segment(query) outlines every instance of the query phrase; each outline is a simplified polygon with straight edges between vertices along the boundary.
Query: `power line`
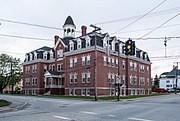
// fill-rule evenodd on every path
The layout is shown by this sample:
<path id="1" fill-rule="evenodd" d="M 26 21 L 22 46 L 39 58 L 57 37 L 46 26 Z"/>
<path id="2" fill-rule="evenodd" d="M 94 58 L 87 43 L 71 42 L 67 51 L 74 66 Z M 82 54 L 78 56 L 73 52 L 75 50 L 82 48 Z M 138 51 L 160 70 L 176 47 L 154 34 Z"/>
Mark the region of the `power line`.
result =
<path id="1" fill-rule="evenodd" d="M 113 34 L 117 33 L 117 32 L 121 31 L 126 28 L 133 24 L 142 18 L 150 13 L 161 5 L 165 2 L 167 1 L 165 0 L 159 4 L 155 7 L 145 14 L 141 16 L 127 25 L 120 29 L 112 33 Z"/>
<path id="2" fill-rule="evenodd" d="M 140 29 L 128 31 L 120 32 L 121 33 L 127 33 L 140 31 L 144 31 L 153 29 L 155 28 L 147 28 L 143 29 Z M 172 25 L 162 26 L 159 28 L 164 28 L 176 26 L 179 26 L 180 24 L 174 24 Z"/>
<path id="3" fill-rule="evenodd" d="M 180 36 L 172 37 L 173 36 L 169 37 L 155 37 L 143 38 L 139 39 L 141 38 L 132 38 L 130 39 L 137 40 L 155 40 L 160 39 L 164 40 L 166 38 L 170 40 L 171 39 L 176 39 L 180 38 Z M 124 37 L 118 37 L 116 38 L 123 39 L 128 39 L 130 38 Z"/>
<path id="4" fill-rule="evenodd" d="M 155 59 L 158 58 L 164 58 L 164 56 L 153 56 L 155 57 L 150 57 Z M 176 55 L 172 56 L 165 56 L 168 58 L 176 57 L 180 57 L 180 55 Z"/>
<path id="5" fill-rule="evenodd" d="M 147 52 L 152 51 L 163 50 L 165 48 L 160 48 L 156 49 L 150 50 Z M 174 46 L 168 47 L 168 49 L 173 48 L 180 47 L 180 45 L 176 45 L 178 46 Z"/>
<path id="6" fill-rule="evenodd" d="M 174 7 L 176 8 L 167 9 L 160 11 L 149 13 L 150 14 L 146 16 L 143 18 L 158 16 L 168 14 L 179 12 L 180 8 L 180 7 Z M 135 16 L 124 18 L 112 20 L 102 22 L 96 23 L 94 24 L 97 25 L 108 24 L 113 23 L 127 21 L 135 19 L 138 17 L 142 16 L 143 15 L 138 15 L 136 16 Z"/>
<path id="7" fill-rule="evenodd" d="M 177 14 L 166 21 L 157 27 L 152 30 L 141 37 L 138 39 L 141 39 L 146 36 L 153 32 L 154 31 L 159 28 L 173 19 L 177 17 L 180 13 Z"/>
<path id="8" fill-rule="evenodd" d="M 9 37 L 17 38 L 24 39 L 38 40 L 47 41 L 54 41 L 51 39 L 47 39 L 41 38 L 27 37 L 14 35 L 2 34 L 0 34 L 0 36 Z"/>
<path id="9" fill-rule="evenodd" d="M 0 19 L 0 21 L 9 22 L 10 23 L 21 24 L 30 26 L 34 26 L 43 28 L 54 29 L 59 30 L 63 30 L 63 29 L 55 27 L 51 27 L 37 24 L 33 24 L 24 22 L 15 21 L 4 19 Z"/>
<path id="10" fill-rule="evenodd" d="M 17 24 L 21 24 L 24 25 L 37 27 L 49 29 L 59 30 L 63 30 L 65 29 L 55 27 L 51 27 L 43 25 L 35 24 L 23 22 L 10 20 L 0 18 L 0 22 L 1 21 Z M 81 31 L 77 31 L 75 32 L 79 32 Z"/>

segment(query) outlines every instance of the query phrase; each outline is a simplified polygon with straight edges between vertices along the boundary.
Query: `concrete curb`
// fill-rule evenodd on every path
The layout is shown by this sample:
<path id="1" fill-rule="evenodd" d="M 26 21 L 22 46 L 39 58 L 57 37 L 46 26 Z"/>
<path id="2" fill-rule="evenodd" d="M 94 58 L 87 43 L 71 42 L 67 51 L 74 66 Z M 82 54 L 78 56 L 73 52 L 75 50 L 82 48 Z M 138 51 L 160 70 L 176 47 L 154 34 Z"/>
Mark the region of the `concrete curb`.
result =
<path id="1" fill-rule="evenodd" d="M 26 103 L 24 103 L 20 105 L 16 105 L 13 103 L 12 103 L 8 106 L 1 107 L 0 109 L 0 113 L 6 112 L 13 111 L 21 110 L 29 106 L 31 104 L 29 104 L 25 102 Z"/>

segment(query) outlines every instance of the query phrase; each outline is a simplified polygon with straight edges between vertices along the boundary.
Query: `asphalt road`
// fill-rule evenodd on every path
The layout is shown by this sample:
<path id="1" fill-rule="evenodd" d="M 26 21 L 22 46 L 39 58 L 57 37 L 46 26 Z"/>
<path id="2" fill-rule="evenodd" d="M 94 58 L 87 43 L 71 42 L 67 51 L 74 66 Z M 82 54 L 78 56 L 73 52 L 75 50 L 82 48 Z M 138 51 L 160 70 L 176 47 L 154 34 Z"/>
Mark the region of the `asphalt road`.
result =
<path id="1" fill-rule="evenodd" d="M 0 95 L 0 98 L 8 100 L 13 102 L 14 109 L 10 111 L 4 112 L 0 112 L 0 121 L 180 121 L 180 95 L 175 95 L 173 94 L 171 95 L 145 98 L 133 100 L 128 100 L 130 101 L 124 100 L 119 102 L 115 101 L 88 101 L 69 99 L 54 99 L 38 97 L 28 96 L 20 96 Z M 14 107 L 19 104 L 19 107 Z"/>

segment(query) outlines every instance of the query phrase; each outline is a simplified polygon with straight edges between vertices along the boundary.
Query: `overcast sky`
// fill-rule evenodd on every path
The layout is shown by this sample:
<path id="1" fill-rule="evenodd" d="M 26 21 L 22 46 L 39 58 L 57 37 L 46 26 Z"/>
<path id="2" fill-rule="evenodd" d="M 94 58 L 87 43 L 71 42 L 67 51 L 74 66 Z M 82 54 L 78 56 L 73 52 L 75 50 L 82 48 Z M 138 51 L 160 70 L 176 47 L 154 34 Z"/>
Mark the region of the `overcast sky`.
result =
<path id="1" fill-rule="evenodd" d="M 80 31 L 82 25 L 87 25 L 89 33 L 92 29 L 88 26 L 91 24 L 95 24 L 103 29 L 102 33 L 103 32 L 108 32 L 111 36 L 115 36 L 120 37 L 123 42 L 127 40 L 122 38 L 139 38 L 156 28 L 165 22 L 167 23 L 162 26 L 143 38 L 175 37 L 180 37 L 180 15 L 176 16 L 180 11 L 180 0 L 167 0 L 162 4 L 154 10 L 133 24 L 118 32 L 116 31 L 121 29 L 136 20 L 141 16 L 147 13 L 165 0 L 0 0 L 0 54 L 5 53 L 14 57 L 18 57 L 23 61 L 26 53 L 41 47 L 44 46 L 48 46 L 53 47 L 54 42 L 53 41 L 54 35 L 58 35 L 63 37 L 63 31 L 54 29 L 50 29 L 13 23 L 5 21 L 6 20 L 29 23 L 32 24 L 42 25 L 50 27 L 62 28 L 66 18 L 70 15 L 73 19 L 76 26 L 76 30 Z M 143 50 L 148 52 L 150 58 L 152 63 L 152 78 L 155 74 L 159 75 L 164 72 L 171 71 L 174 63 L 180 60 L 180 38 L 172 38 L 167 41 L 167 56 L 172 56 L 165 58 L 155 58 L 158 57 L 165 57 L 164 39 L 155 39 L 139 40 L 135 40 L 137 47 Z M 52 41 L 36 40 L 21 39 L 10 37 L 5 37 L 1 35 L 12 35 L 29 37 L 47 39 L 52 39 Z M 171 20 L 167 22 L 170 18 L 177 16 Z M 77 37 L 80 33 L 76 33 Z M 174 56 L 179 55 L 179 58 L 177 57 Z"/>

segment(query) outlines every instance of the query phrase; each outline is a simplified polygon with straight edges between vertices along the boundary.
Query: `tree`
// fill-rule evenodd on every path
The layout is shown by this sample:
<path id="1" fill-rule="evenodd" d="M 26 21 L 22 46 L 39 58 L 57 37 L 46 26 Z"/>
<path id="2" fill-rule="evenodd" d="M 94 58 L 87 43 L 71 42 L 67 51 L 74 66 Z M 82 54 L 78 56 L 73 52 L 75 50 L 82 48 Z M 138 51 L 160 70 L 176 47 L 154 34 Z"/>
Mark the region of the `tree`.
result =
<path id="1" fill-rule="evenodd" d="M 8 85 L 8 81 L 7 76 L 9 72 L 9 66 L 10 56 L 9 56 L 5 54 L 1 54 L 0 57 L 0 93 L 2 93 L 4 88 Z"/>
<path id="2" fill-rule="evenodd" d="M 154 81 L 154 85 L 152 86 L 152 90 L 159 88 L 159 81 L 160 81 L 157 75 L 155 75 Z"/>
<path id="3" fill-rule="evenodd" d="M 17 82 L 21 81 L 21 72 L 20 59 L 14 58 L 10 56 L 5 54 L 1 54 L 0 57 L 0 92 L 2 93 L 3 90 L 9 83 L 12 87 L 12 95 L 14 90 L 14 86 Z"/>
<path id="4" fill-rule="evenodd" d="M 14 86 L 17 82 L 21 81 L 21 77 L 22 79 L 21 74 L 21 70 L 22 72 L 20 64 L 20 59 L 14 58 L 11 57 L 10 62 L 10 73 L 8 77 L 9 83 L 11 85 L 12 89 L 11 95 L 12 94 L 13 96 L 14 92 Z"/>

